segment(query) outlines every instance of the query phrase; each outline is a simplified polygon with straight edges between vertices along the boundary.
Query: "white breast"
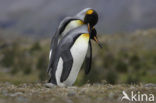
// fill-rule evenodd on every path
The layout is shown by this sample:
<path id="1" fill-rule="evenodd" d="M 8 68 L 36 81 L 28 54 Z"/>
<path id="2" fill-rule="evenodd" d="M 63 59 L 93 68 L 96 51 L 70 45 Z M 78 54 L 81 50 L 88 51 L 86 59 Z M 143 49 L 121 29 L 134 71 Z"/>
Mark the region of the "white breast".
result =
<path id="1" fill-rule="evenodd" d="M 88 43 L 89 39 L 88 37 L 84 37 L 83 35 L 79 37 L 75 42 L 70 51 L 71 51 L 71 52 L 73 59 L 73 63 L 71 71 L 66 81 L 62 82 L 65 84 L 69 86 L 71 86 L 75 81 L 82 65 L 86 55 L 88 47 Z"/>

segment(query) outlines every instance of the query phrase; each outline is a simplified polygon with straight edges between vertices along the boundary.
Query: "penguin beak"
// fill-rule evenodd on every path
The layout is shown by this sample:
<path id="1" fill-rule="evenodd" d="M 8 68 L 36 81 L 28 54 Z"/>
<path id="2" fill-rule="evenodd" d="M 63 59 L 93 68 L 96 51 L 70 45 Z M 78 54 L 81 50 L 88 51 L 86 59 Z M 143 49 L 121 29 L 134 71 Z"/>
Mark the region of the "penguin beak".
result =
<path id="1" fill-rule="evenodd" d="M 100 48 L 103 48 L 102 44 L 101 44 L 97 38 L 97 36 L 94 36 L 93 40 L 98 44 Z M 91 32 L 90 28 L 91 30 L 90 25 L 90 24 L 88 22 L 88 29 L 89 33 Z"/>
<path id="2" fill-rule="evenodd" d="M 96 41 L 96 43 L 100 46 L 98 47 L 103 48 L 102 44 L 101 44 L 97 38 L 97 36 L 94 36 L 94 41 Z"/>

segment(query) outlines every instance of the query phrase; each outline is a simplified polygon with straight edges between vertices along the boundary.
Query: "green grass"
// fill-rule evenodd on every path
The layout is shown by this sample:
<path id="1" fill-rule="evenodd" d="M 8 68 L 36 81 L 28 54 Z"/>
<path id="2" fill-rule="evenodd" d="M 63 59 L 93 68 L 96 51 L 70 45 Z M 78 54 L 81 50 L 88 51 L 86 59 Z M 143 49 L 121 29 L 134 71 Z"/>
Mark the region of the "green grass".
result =
<path id="1" fill-rule="evenodd" d="M 3 82 L 10 82 L 14 84 L 27 83 L 33 83 L 39 81 L 38 75 L 39 74 L 35 73 L 28 75 L 24 75 L 23 73 L 19 73 L 15 75 L 7 74 L 9 73 L 0 72 L 0 81 Z"/>
<path id="2" fill-rule="evenodd" d="M 107 83 L 117 84 L 124 83 L 130 83 L 128 84 L 135 83 L 156 83 L 156 76 L 155 78 L 156 72 L 155 70 L 156 66 L 156 29 L 151 29 L 147 30 L 139 30 L 135 32 L 131 33 L 120 33 L 112 35 L 98 35 L 101 42 L 103 45 L 103 49 L 99 48 L 97 44 L 92 40 L 93 48 L 93 56 L 92 69 L 89 75 L 85 76 L 83 70 L 84 72 L 84 67 L 82 67 L 82 71 L 80 72 L 77 80 L 75 85 L 79 86 L 88 83 L 92 84 L 95 83 L 103 83 L 104 80 L 106 84 Z M 9 46 L 0 50 L 0 67 L 5 71 L 9 71 L 6 73 L 0 73 L 0 81 L 8 81 L 13 83 L 17 82 L 18 83 L 23 82 L 21 83 L 28 82 L 43 81 L 48 80 L 48 75 L 46 72 L 48 65 L 49 60 L 48 60 L 50 41 L 51 38 L 44 38 L 35 40 L 30 37 L 25 38 L 25 37 L 18 37 L 10 39 L 6 38 L 1 39 L 0 44 L 1 45 L 10 40 Z"/>

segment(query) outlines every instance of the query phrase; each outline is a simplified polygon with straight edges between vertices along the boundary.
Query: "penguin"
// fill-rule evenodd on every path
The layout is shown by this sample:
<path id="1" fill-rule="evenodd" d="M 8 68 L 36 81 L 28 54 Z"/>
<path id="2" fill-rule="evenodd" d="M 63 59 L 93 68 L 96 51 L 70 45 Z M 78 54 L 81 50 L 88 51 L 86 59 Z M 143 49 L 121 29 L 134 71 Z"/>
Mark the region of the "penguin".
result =
<path id="1" fill-rule="evenodd" d="M 88 25 L 85 24 L 68 32 L 60 41 L 56 49 L 56 53 L 54 58 L 54 62 L 52 66 L 51 76 L 50 83 L 56 84 L 57 85 L 61 87 L 72 86 L 76 79 L 81 67 L 86 56 L 90 40 L 91 39 L 95 40 L 98 44 L 99 43 L 97 39 L 96 34 L 92 34 L 96 32 L 95 31 L 90 32 L 91 29 L 90 28 Z M 88 72 L 88 70 L 85 71 Z"/>
<path id="2" fill-rule="evenodd" d="M 77 16 L 71 17 L 67 17 L 61 21 L 61 22 L 58 28 L 56 33 L 52 36 L 51 44 L 51 45 L 54 44 L 52 41 L 55 41 L 53 40 L 57 41 L 56 38 L 58 34 L 60 39 L 62 37 L 68 32 L 68 31 L 80 26 L 85 23 L 83 22 L 86 16 L 92 19 L 91 20 L 91 21 L 95 21 L 90 24 L 94 25 L 96 24 L 98 20 L 98 16 L 96 11 L 90 8 L 85 8 L 87 9 L 84 9 L 77 14 L 75 15 Z M 49 59 L 50 59 L 51 53 L 50 51 Z M 51 47 L 53 47 L 52 45 Z"/>
<path id="3" fill-rule="evenodd" d="M 52 50 L 53 48 L 54 50 L 55 46 L 58 46 L 53 44 L 57 44 L 59 40 L 57 40 L 62 38 L 60 37 L 62 37 L 69 31 L 84 24 L 84 22 L 83 22 L 85 18 L 86 17 L 87 17 L 86 19 L 90 18 L 88 19 L 92 22 L 89 23 L 94 26 L 97 22 L 98 20 L 98 15 L 96 11 L 90 8 L 85 8 L 87 9 L 84 9 L 77 14 L 75 15 L 77 16 L 71 17 L 67 17 L 61 21 L 61 22 L 56 32 L 52 37 L 51 42 L 51 47 L 49 55 L 49 59 L 51 58 Z"/>
<path id="4" fill-rule="evenodd" d="M 53 58 L 55 54 L 56 50 L 57 47 L 59 42 L 65 34 L 71 30 L 84 24 L 87 24 L 89 22 L 90 27 L 91 25 L 91 29 L 95 24 L 96 26 L 96 24 L 98 20 L 98 15 L 96 11 L 90 8 L 87 8 L 81 11 L 73 17 L 66 17 L 60 24 L 57 30 L 56 29 L 56 33 L 52 36 L 50 50 L 49 56 L 49 60 L 48 71 L 49 75 L 51 75 L 50 70 L 51 72 L 52 67 L 51 69 L 51 64 L 53 64 L 54 60 L 54 58 Z M 88 58 L 90 58 L 89 56 Z M 89 65 L 88 67 L 90 67 Z"/>

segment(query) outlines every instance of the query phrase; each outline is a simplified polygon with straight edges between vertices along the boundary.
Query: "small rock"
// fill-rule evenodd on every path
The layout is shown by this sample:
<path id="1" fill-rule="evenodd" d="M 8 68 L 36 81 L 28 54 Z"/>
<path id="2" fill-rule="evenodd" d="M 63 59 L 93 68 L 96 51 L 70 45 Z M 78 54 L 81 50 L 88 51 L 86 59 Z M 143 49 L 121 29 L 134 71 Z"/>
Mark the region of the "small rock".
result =
<path id="1" fill-rule="evenodd" d="M 70 96 L 75 96 L 76 94 L 76 92 L 72 90 L 70 91 L 69 91 L 67 95 Z"/>
<path id="2" fill-rule="evenodd" d="M 146 84 L 145 83 L 144 87 L 156 87 L 156 84 L 150 83 Z"/>
<path id="3" fill-rule="evenodd" d="M 3 83 L 6 85 L 10 85 L 10 83 L 8 82 Z"/>
<path id="4" fill-rule="evenodd" d="M 136 88 L 132 85 L 131 84 L 130 89 L 134 89 Z"/>
<path id="5" fill-rule="evenodd" d="M 27 103 L 28 101 L 28 99 L 22 96 L 18 96 L 16 99 L 17 101 Z"/>
<path id="6" fill-rule="evenodd" d="M 2 89 L 2 93 L 5 97 L 6 96 L 8 95 L 8 90 L 4 89 L 3 91 Z"/>
<path id="7" fill-rule="evenodd" d="M 73 103 L 73 101 L 72 100 L 68 98 L 67 100 L 66 98 L 67 103 Z"/>
<path id="8" fill-rule="evenodd" d="M 79 93 L 79 95 L 83 95 L 86 94 L 87 90 L 87 88 L 82 88 Z"/>
<path id="9" fill-rule="evenodd" d="M 112 92 L 109 93 L 109 98 L 112 99 L 114 98 L 114 93 Z"/>
<path id="10" fill-rule="evenodd" d="M 69 89 L 76 89 L 78 88 L 73 86 L 71 87 L 66 87 Z"/>
<path id="11" fill-rule="evenodd" d="M 18 95 L 22 95 L 24 93 L 20 92 L 17 92 L 9 95 L 12 97 L 14 97 Z"/>

